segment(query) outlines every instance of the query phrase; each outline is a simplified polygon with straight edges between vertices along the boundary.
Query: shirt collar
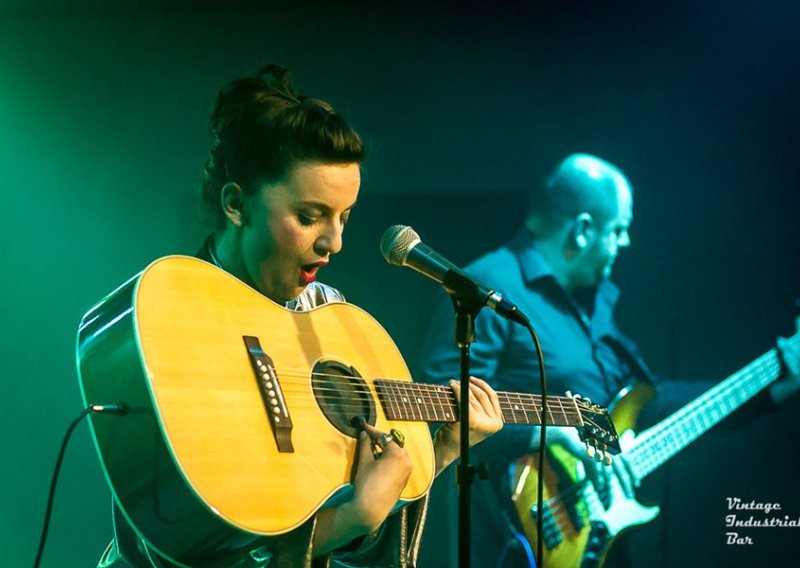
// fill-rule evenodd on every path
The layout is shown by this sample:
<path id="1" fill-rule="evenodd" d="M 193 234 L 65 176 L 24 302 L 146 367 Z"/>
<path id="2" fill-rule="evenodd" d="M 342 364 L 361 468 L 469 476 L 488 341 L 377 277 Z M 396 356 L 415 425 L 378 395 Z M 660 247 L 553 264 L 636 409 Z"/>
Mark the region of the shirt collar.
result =
<path id="1" fill-rule="evenodd" d="M 535 240 L 526 229 L 522 228 L 512 239 L 509 244 L 510 249 L 518 259 L 522 275 L 526 285 L 533 285 L 545 279 L 549 279 L 557 286 L 567 293 L 558 282 L 551 267 L 535 244 Z M 605 278 L 598 284 L 597 293 L 598 302 L 612 308 L 616 303 L 620 294 L 619 288 L 610 280 Z"/>

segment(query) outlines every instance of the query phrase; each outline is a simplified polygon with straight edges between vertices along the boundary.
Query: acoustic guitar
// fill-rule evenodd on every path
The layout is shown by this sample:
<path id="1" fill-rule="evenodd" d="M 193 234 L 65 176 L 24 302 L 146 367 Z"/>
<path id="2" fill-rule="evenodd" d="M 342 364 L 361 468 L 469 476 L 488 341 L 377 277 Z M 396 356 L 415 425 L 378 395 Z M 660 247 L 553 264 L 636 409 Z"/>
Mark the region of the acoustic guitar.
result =
<path id="1" fill-rule="evenodd" d="M 567 568 L 588 568 L 602 565 L 615 537 L 623 530 L 652 521 L 659 513 L 658 506 L 645 506 L 624 494 L 616 476 L 610 476 L 610 481 L 600 494 L 584 475 L 575 457 L 559 446 L 552 446 L 544 467 L 543 533 L 545 565 Z M 643 382 L 620 393 L 611 407 L 611 417 L 620 435 L 620 444 L 635 475 L 643 479 L 780 377 L 781 365 L 777 351 L 773 348 L 665 419 L 637 436 L 634 432 L 636 419 L 641 409 L 653 396 L 653 387 Z M 536 544 L 538 534 L 536 524 L 538 513 L 537 499 L 538 455 L 529 455 L 518 460 L 513 468 L 512 482 L 517 489 L 514 496 L 514 504 L 528 540 Z M 788 339 L 794 347 L 800 344 L 800 331 Z"/>
<path id="2" fill-rule="evenodd" d="M 413 383 L 400 352 L 380 324 L 363 310 L 346 303 L 331 303 L 303 313 L 286 310 L 216 266 L 194 258 L 175 256 L 159 259 L 102 300 L 83 317 L 76 340 L 79 377 L 85 404 L 123 402 L 129 410 L 123 415 L 91 414 L 90 427 L 103 470 L 119 509 L 137 533 L 155 550 L 178 565 L 227 566 L 257 548 L 266 538 L 293 530 L 319 510 L 344 497 L 350 485 L 358 434 L 354 419 L 361 417 L 385 432 L 395 426 L 403 431 L 414 468 L 400 499 L 405 503 L 424 496 L 434 477 L 434 456 L 428 422 L 456 422 L 459 413 L 452 390 L 448 386 Z M 618 449 L 616 435 L 605 410 L 574 397 L 548 397 L 548 425 L 577 427 L 586 441 L 611 451 Z M 506 423 L 541 424 L 541 398 L 532 394 L 498 393 Z"/>

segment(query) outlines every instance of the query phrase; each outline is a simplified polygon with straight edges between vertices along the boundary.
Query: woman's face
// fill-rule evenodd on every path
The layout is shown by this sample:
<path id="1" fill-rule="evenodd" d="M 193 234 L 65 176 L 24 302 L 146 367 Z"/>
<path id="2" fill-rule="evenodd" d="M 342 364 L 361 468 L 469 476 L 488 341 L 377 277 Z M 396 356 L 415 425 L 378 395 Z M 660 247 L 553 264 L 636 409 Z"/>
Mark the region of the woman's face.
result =
<path id="1" fill-rule="evenodd" d="M 360 170 L 358 164 L 326 164 L 310 162 L 301 162 L 294 165 L 283 179 L 266 184 L 253 194 L 244 198 L 240 251 L 242 266 L 250 283 L 272 300 L 281 303 L 291 300 L 301 293 L 307 285 L 315 280 L 318 269 L 329 262 L 331 257 L 342 249 L 342 232 L 357 198 L 360 184 Z"/>

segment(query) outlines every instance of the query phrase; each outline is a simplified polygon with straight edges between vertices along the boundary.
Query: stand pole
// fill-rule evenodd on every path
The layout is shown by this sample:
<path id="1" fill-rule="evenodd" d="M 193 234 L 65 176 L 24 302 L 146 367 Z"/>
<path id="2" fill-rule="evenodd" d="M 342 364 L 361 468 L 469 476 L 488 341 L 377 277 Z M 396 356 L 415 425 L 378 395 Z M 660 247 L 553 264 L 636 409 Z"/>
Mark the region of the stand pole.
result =
<path id="1" fill-rule="evenodd" d="M 471 487 L 476 468 L 469 463 L 469 397 L 470 367 L 470 345 L 474 338 L 474 318 L 481 307 L 461 302 L 453 297 L 453 302 L 456 314 L 455 327 L 455 338 L 460 354 L 460 408 L 459 412 L 460 428 L 460 463 L 457 469 L 457 480 L 459 487 L 459 527 L 458 534 L 459 544 L 458 548 L 459 568 L 470 568 L 471 534 Z"/>

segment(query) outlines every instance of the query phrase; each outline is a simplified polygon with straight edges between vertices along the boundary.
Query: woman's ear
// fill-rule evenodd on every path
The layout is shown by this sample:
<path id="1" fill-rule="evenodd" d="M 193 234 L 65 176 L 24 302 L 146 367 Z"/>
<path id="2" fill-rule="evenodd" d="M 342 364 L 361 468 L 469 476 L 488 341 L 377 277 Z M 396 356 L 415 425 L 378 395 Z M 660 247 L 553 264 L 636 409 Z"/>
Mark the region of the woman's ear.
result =
<path id="1" fill-rule="evenodd" d="M 246 225 L 247 221 L 245 210 L 245 195 L 240 185 L 234 182 L 228 182 L 222 187 L 221 194 L 221 206 L 225 215 L 235 227 L 240 227 Z"/>

